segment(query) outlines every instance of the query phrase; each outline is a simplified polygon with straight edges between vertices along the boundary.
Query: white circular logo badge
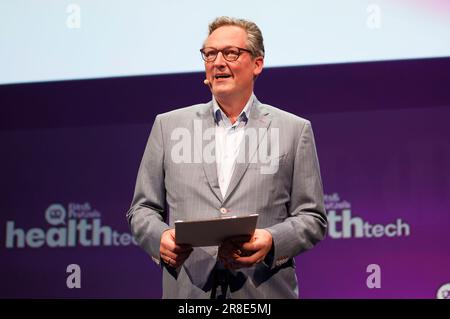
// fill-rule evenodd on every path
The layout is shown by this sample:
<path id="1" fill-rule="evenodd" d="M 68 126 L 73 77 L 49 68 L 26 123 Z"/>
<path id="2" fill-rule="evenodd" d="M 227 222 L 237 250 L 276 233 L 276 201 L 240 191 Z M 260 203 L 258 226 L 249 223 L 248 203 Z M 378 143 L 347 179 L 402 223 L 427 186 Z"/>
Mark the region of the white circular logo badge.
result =
<path id="1" fill-rule="evenodd" d="M 65 208 L 60 204 L 51 204 L 47 209 L 45 213 L 45 217 L 48 223 L 52 225 L 57 226 L 55 225 L 65 224 L 66 212 Z"/>
<path id="2" fill-rule="evenodd" d="M 438 289 L 437 295 L 436 293 L 436 298 L 439 299 L 450 299 L 450 283 L 448 283 L 443 285 Z"/>

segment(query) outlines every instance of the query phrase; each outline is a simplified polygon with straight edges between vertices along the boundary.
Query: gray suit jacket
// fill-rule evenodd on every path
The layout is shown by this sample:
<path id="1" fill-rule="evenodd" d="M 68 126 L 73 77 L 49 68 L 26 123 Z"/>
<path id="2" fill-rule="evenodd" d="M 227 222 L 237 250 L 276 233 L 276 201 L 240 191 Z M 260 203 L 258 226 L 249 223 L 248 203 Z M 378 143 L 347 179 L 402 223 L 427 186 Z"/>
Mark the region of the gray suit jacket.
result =
<path id="1" fill-rule="evenodd" d="M 259 214 L 257 228 L 267 229 L 273 235 L 273 248 L 265 261 L 252 267 L 226 272 L 229 283 L 228 296 L 234 298 L 298 298 L 298 288 L 293 257 L 310 248 L 325 237 L 327 222 L 323 201 L 323 191 L 313 134 L 310 122 L 297 116 L 260 102 L 255 98 L 245 130 L 256 132 L 258 136 L 257 142 L 243 142 L 227 193 L 223 199 L 217 177 L 217 165 L 208 158 L 208 154 L 214 154 L 214 136 L 210 134 L 215 126 L 212 103 L 200 104 L 157 115 L 139 169 L 133 201 L 127 215 L 132 233 L 139 244 L 156 262 L 160 263 L 159 249 L 162 232 L 172 227 L 175 220 L 188 220 L 218 217 L 225 211 L 233 215 Z M 175 270 L 161 263 L 163 271 L 163 298 L 210 298 L 216 270 L 217 247 L 197 247 L 182 266 Z"/>

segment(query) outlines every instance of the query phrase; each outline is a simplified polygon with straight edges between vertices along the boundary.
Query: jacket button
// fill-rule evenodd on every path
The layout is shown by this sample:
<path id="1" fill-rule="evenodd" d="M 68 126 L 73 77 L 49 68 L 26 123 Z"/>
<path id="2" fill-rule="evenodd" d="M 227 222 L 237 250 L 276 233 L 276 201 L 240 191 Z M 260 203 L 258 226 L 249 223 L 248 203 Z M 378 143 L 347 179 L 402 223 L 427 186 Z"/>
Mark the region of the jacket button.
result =
<path id="1" fill-rule="evenodd" d="M 221 207 L 220 210 L 220 211 L 222 214 L 226 214 L 228 211 L 225 207 Z"/>

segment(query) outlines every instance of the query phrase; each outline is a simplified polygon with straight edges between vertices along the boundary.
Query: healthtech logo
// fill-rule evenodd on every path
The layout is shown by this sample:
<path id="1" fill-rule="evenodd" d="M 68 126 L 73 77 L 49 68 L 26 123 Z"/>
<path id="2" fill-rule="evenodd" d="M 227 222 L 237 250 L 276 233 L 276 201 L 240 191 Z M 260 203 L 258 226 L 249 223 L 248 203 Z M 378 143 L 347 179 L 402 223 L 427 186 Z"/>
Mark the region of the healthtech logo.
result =
<path id="1" fill-rule="evenodd" d="M 397 218 L 394 223 L 384 225 L 382 224 L 372 224 L 364 220 L 360 217 L 352 217 L 351 204 L 347 201 L 342 201 L 337 193 L 330 195 L 325 195 L 325 206 L 329 224 L 328 233 L 330 237 L 335 239 L 348 238 L 369 238 L 392 237 L 410 236 L 410 226 L 401 219 Z"/>
<path id="2" fill-rule="evenodd" d="M 52 248 L 63 247 L 73 247 L 82 246 L 86 247 L 111 246 L 126 246 L 136 243 L 130 233 L 120 233 L 109 226 L 101 224 L 101 213 L 91 207 L 90 203 L 69 203 L 67 209 L 62 204 L 54 203 L 49 206 L 45 212 L 45 219 L 49 225 L 54 227 L 25 229 L 16 226 L 15 221 L 6 221 L 6 248 L 10 249 L 15 248 L 33 248 L 48 247 Z"/>

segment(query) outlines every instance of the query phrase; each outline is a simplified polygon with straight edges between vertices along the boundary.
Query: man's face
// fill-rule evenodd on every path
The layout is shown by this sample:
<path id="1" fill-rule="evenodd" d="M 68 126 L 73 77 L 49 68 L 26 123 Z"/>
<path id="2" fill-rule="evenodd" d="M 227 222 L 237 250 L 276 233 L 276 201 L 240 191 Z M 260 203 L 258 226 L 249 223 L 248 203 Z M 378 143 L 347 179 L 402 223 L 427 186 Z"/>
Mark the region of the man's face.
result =
<path id="1" fill-rule="evenodd" d="M 254 77 L 262 72 L 263 64 L 263 57 L 254 58 L 249 52 L 242 51 L 238 59 L 232 62 L 226 60 L 219 52 L 214 62 L 205 62 L 206 77 L 210 83 L 212 91 L 215 97 L 219 99 L 248 97 L 253 90 L 253 85 Z M 205 41 L 204 48 L 214 48 L 220 50 L 224 48 L 232 46 L 247 49 L 247 34 L 245 30 L 236 26 L 223 26 L 215 30 Z"/>

